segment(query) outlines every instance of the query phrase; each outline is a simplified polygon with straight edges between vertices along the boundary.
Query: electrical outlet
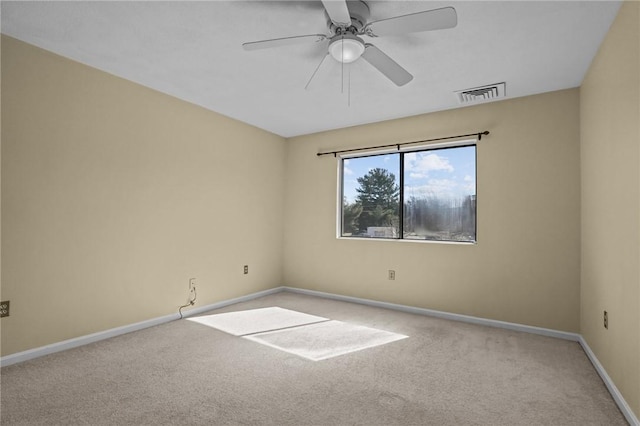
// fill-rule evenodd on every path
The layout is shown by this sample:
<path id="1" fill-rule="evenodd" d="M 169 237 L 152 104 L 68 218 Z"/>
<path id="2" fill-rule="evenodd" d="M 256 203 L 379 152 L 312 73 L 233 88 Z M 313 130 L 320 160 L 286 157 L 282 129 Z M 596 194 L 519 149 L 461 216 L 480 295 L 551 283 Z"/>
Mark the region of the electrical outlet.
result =
<path id="1" fill-rule="evenodd" d="M 190 278 L 189 281 L 189 303 L 193 304 L 195 300 L 196 296 L 196 278 Z"/>
<path id="2" fill-rule="evenodd" d="M 249 272 L 249 267 L 248 265 L 244 265 L 244 274 L 248 274 Z"/>
<path id="3" fill-rule="evenodd" d="M 196 278 L 190 278 L 189 281 L 189 294 L 187 300 L 187 305 L 182 306 L 185 307 L 189 305 L 194 305 L 197 296 L 196 291 Z"/>
<path id="4" fill-rule="evenodd" d="M 0 302 L 0 317 L 5 317 L 9 316 L 10 301 L 4 301 Z"/>
<path id="5" fill-rule="evenodd" d="M 395 280 L 395 270 L 388 270 L 388 280 Z"/>
<path id="6" fill-rule="evenodd" d="M 608 315 L 607 311 L 604 311 L 603 322 L 604 322 L 603 324 L 605 329 L 608 329 Z"/>

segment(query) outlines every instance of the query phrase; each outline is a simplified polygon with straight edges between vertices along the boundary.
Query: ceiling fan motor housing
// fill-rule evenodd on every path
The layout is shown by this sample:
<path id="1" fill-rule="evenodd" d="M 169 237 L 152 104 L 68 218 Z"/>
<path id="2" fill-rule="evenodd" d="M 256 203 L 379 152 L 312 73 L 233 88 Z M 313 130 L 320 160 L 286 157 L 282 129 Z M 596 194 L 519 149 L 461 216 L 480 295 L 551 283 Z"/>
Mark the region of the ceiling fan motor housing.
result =
<path id="1" fill-rule="evenodd" d="M 351 1 L 347 1 L 347 6 L 351 20 L 351 25 L 355 30 L 351 30 L 352 33 L 357 33 L 361 31 L 368 22 L 370 15 L 370 10 L 368 6 L 364 1 L 358 0 Z M 345 28 L 341 28 L 335 25 L 331 20 L 325 10 L 325 15 L 328 27 L 332 34 L 338 34 L 344 32 Z"/>

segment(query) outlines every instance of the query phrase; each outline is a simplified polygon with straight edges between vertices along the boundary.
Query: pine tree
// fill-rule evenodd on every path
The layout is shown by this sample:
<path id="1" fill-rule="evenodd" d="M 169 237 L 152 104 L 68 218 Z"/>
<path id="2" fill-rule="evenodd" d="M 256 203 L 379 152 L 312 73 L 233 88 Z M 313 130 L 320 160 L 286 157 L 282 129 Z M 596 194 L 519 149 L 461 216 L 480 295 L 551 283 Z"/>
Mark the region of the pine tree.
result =
<path id="1" fill-rule="evenodd" d="M 362 206 L 357 202 L 351 203 L 353 204 L 348 203 L 346 197 L 345 197 L 343 201 L 343 227 L 342 229 L 343 235 L 350 235 L 358 232 L 359 227 L 358 226 L 359 218 L 362 212 Z"/>
<path id="2" fill-rule="evenodd" d="M 356 198 L 356 203 L 362 205 L 362 212 L 358 219 L 358 226 L 361 232 L 366 232 L 368 227 L 378 227 L 397 226 L 399 218 L 399 188 L 394 174 L 383 168 L 374 168 L 365 175 L 356 179 L 360 186 L 355 190 L 359 193 Z"/>

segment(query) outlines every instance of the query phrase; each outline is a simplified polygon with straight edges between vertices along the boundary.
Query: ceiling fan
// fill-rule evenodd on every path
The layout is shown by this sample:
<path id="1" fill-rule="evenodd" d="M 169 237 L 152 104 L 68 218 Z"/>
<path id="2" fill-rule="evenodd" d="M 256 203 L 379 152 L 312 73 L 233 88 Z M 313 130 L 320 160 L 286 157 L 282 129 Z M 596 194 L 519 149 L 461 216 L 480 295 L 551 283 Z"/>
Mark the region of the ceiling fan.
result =
<path id="1" fill-rule="evenodd" d="M 454 7 L 447 7 L 388 18 L 372 22 L 368 22 L 370 15 L 369 6 L 362 0 L 322 0 L 327 20 L 328 34 L 315 34 L 294 36 L 242 43 L 243 48 L 248 51 L 305 43 L 317 43 L 328 40 L 327 52 L 311 77 L 313 78 L 325 59 L 329 55 L 342 64 L 348 64 L 357 60 L 361 57 L 398 86 L 403 86 L 412 80 L 413 76 L 406 70 L 374 45 L 363 40 L 360 36 L 375 37 L 454 28 L 457 24 L 457 15 Z"/>

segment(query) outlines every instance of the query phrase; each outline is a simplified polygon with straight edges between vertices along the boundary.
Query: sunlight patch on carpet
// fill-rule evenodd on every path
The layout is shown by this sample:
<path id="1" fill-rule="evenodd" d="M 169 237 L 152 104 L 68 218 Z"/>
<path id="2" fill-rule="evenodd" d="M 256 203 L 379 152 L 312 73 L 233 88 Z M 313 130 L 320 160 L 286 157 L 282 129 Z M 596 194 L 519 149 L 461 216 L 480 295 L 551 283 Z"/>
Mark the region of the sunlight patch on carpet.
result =
<path id="1" fill-rule="evenodd" d="M 318 361 L 400 340 L 409 337 L 403 335 L 367 327 L 345 323 L 340 321 L 332 320 L 288 329 L 273 331 L 246 336 L 244 338 L 314 361 Z"/>
<path id="2" fill-rule="evenodd" d="M 202 324 L 225 332 L 237 336 L 243 336 L 251 334 L 282 329 L 325 321 L 329 319 L 308 314 L 277 307 L 264 308 L 187 318 L 187 320 Z"/>

